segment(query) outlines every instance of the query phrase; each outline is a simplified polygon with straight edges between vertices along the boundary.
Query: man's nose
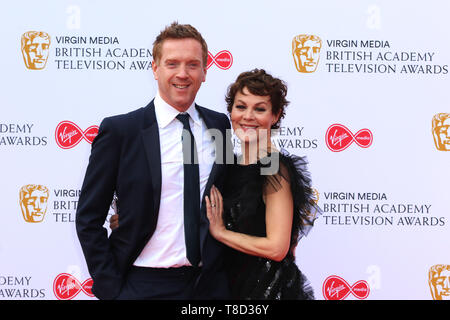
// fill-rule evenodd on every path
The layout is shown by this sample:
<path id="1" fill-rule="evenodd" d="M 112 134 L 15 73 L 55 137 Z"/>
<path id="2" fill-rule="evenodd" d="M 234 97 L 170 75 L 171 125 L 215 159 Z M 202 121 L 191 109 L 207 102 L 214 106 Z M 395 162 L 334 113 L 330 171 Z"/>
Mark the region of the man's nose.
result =
<path id="1" fill-rule="evenodd" d="M 183 78 L 183 79 L 188 77 L 188 73 L 186 67 L 187 66 L 180 66 L 177 73 L 177 77 L 182 78 Z"/>

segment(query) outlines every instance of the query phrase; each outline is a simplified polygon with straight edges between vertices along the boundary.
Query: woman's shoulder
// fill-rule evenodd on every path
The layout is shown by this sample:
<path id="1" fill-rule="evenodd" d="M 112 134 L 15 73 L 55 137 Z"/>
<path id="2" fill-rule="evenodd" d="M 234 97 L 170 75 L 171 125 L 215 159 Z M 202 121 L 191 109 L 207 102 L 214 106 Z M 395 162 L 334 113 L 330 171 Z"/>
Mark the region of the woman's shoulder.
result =
<path id="1" fill-rule="evenodd" d="M 281 179 L 287 180 L 290 184 L 292 181 L 309 184 L 310 182 L 310 175 L 307 168 L 308 162 L 306 156 L 303 157 L 290 153 L 284 149 L 270 153 L 266 158 L 260 160 L 261 174 L 266 176 L 266 180 L 267 180 L 276 185 Z"/>
<path id="2" fill-rule="evenodd" d="M 306 156 L 299 156 L 295 154 L 290 153 L 286 150 L 282 148 L 279 152 L 280 161 L 281 165 L 292 167 L 297 169 L 297 171 L 307 171 L 307 169 L 308 161 Z"/>

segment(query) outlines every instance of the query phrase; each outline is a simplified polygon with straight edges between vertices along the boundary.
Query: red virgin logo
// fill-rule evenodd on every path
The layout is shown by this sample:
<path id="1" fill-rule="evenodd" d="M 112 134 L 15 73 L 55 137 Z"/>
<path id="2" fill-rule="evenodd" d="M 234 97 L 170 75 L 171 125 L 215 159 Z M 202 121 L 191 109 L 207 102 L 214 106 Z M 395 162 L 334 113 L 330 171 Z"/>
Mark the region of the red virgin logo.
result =
<path id="1" fill-rule="evenodd" d="M 350 146 L 354 142 L 359 146 L 363 148 L 368 148 L 372 144 L 373 140 L 373 136 L 372 132 L 368 129 L 363 129 L 359 130 L 356 134 L 352 134 L 352 133 L 348 128 L 343 125 L 339 124 L 332 124 L 328 129 L 325 136 L 326 144 L 329 149 L 334 152 L 339 152 L 344 150 Z"/>
<path id="2" fill-rule="evenodd" d="M 322 290 L 324 298 L 327 300 L 344 300 L 351 292 L 357 299 L 366 299 L 370 293 L 369 285 L 366 281 L 360 280 L 355 283 L 351 286 L 342 278 L 335 275 L 330 276 L 324 281 Z"/>
<path id="3" fill-rule="evenodd" d="M 213 64 L 214 64 L 218 67 L 223 70 L 227 70 L 228 69 L 232 66 L 233 62 L 233 57 L 231 53 L 227 50 L 223 50 L 221 51 L 215 55 L 213 55 L 209 52 L 208 51 L 207 70 Z"/>
<path id="4" fill-rule="evenodd" d="M 62 121 L 57 125 L 55 132 L 55 139 L 59 147 L 65 149 L 69 149 L 75 147 L 81 140 L 85 140 L 91 144 L 98 133 L 98 126 L 94 125 L 89 127 L 84 131 L 74 123 L 70 121 Z"/>
<path id="5" fill-rule="evenodd" d="M 62 300 L 70 300 L 74 298 L 78 293 L 82 291 L 90 297 L 94 297 L 92 291 L 93 280 L 90 278 L 81 283 L 73 276 L 70 274 L 65 273 L 61 273 L 54 279 L 53 286 L 53 292 L 57 299 Z"/>

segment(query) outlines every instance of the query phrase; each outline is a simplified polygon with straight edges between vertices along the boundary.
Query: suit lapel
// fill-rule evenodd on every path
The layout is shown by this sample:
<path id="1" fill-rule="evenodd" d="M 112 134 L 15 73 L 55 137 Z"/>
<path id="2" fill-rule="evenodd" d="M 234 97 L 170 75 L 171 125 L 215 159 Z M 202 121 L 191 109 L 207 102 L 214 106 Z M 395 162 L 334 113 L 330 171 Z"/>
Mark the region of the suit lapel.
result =
<path id="1" fill-rule="evenodd" d="M 209 221 L 206 214 L 206 208 L 205 195 L 209 195 L 209 192 L 213 184 L 217 179 L 219 175 L 224 171 L 225 164 L 223 164 L 223 160 L 217 159 L 218 155 L 219 155 L 225 151 L 226 139 L 224 129 L 219 120 L 215 117 L 209 117 L 207 112 L 197 105 L 196 107 L 205 124 L 208 129 L 216 129 L 220 131 L 222 135 L 222 144 L 215 140 L 216 156 L 216 160 L 213 164 L 202 198 L 201 206 L 200 211 L 200 239 L 201 251 L 203 252 L 209 230 Z M 219 149 L 222 152 L 218 152 Z"/>
<path id="2" fill-rule="evenodd" d="M 150 171 L 153 192 L 152 192 L 154 207 L 154 213 L 157 217 L 159 211 L 161 194 L 161 158 L 160 149 L 159 130 L 156 118 L 153 101 L 145 108 L 144 121 L 144 128 L 141 134 Z M 223 170 L 224 166 L 223 162 L 216 163 L 216 160 L 212 167 L 205 189 L 205 193 L 202 198 L 200 221 L 202 227 L 200 228 L 201 250 L 203 249 L 209 228 L 209 221 L 206 216 L 206 210 L 204 198 L 204 195 L 209 193 L 210 188 L 221 172 Z M 195 106 L 208 129 L 219 129 L 225 135 L 223 128 L 216 117 L 209 117 L 207 112 L 197 105 Z M 222 148 L 225 152 L 226 138 L 225 138 L 222 145 L 216 142 L 216 148 Z"/>
<path id="3" fill-rule="evenodd" d="M 158 124 L 156 118 L 153 101 L 145 108 L 144 118 L 145 124 L 141 134 L 145 150 L 150 171 L 153 193 L 152 191 L 154 207 L 154 213 L 158 215 L 160 203 L 161 189 L 161 162 L 160 145 Z"/>
<path id="4" fill-rule="evenodd" d="M 197 105 L 195 105 L 195 106 L 199 113 L 205 123 L 206 127 L 209 129 L 218 129 L 221 127 L 220 126 L 216 118 L 210 117 L 208 117 L 208 115 L 202 108 Z M 217 176 L 220 171 L 220 165 L 219 165 L 216 160 L 213 164 L 207 183 L 205 189 L 205 193 L 208 192 L 210 189 Z M 217 152 L 218 148 L 223 148 L 222 144 L 221 146 L 215 139 L 216 145 L 215 143 L 216 153 L 215 151 L 216 157 L 221 152 Z M 205 195 L 205 194 L 204 194 L 202 198 L 203 200 Z M 202 206 L 204 202 L 202 199 Z M 225 141 L 222 142 L 225 143 Z"/>

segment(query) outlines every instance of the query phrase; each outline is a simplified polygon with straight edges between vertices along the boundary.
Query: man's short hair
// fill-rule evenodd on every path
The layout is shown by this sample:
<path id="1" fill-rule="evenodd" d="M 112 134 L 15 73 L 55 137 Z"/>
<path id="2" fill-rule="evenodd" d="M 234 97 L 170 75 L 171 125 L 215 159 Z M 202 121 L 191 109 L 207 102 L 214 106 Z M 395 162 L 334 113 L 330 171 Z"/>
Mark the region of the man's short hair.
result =
<path id="1" fill-rule="evenodd" d="M 198 32 L 196 28 L 189 24 L 178 24 L 178 22 L 174 22 L 169 26 L 168 26 L 163 30 L 160 33 L 156 38 L 153 44 L 153 60 L 158 63 L 161 57 L 161 53 L 163 42 L 168 39 L 188 39 L 190 38 L 199 41 L 202 47 L 202 57 L 204 68 L 207 64 L 208 54 L 208 49 L 207 44 L 202 35 Z"/>

